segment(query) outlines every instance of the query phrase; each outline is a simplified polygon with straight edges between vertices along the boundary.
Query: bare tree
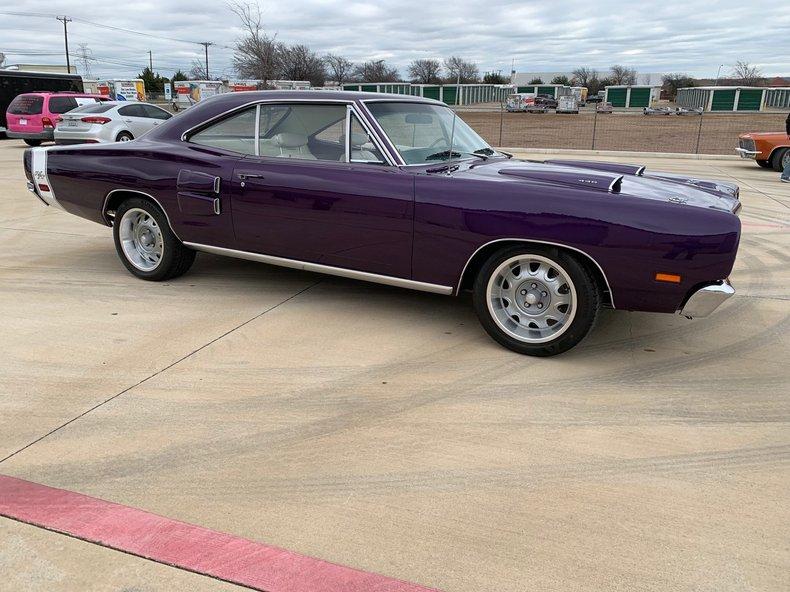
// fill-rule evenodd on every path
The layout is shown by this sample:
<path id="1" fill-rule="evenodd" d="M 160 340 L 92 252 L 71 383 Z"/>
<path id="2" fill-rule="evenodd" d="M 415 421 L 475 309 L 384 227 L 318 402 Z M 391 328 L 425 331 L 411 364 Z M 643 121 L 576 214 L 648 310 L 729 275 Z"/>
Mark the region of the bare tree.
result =
<path id="1" fill-rule="evenodd" d="M 572 74 L 572 83 L 577 86 L 587 87 L 592 94 L 593 90 L 591 87 L 597 87 L 599 83 L 599 74 L 597 70 L 585 67 L 581 67 L 574 70 Z"/>
<path id="2" fill-rule="evenodd" d="M 258 4 L 232 2 L 227 5 L 240 19 L 244 32 L 243 37 L 236 41 L 232 62 L 239 75 L 246 78 L 263 80 L 264 84 L 270 80 L 276 79 L 279 68 L 279 60 L 283 47 L 274 37 L 267 36 L 263 28 L 262 15 Z"/>
<path id="3" fill-rule="evenodd" d="M 205 67 L 205 62 L 197 58 L 193 60 L 189 73 L 189 78 L 192 80 L 207 80 L 208 78 Z"/>
<path id="4" fill-rule="evenodd" d="M 478 82 L 480 77 L 477 65 L 458 56 L 450 56 L 444 60 L 444 67 L 447 72 L 447 82 L 454 83 L 458 81 L 462 84 L 466 84 Z"/>
<path id="5" fill-rule="evenodd" d="M 752 66 L 749 62 L 737 61 L 731 73 L 731 77 L 744 86 L 754 86 L 759 85 L 763 80 L 762 70 L 756 66 Z"/>
<path id="6" fill-rule="evenodd" d="M 637 73 L 635 69 L 620 65 L 611 66 L 609 78 L 613 85 L 626 85 L 630 86 L 636 84 L 637 78 Z"/>
<path id="7" fill-rule="evenodd" d="M 662 76 L 663 89 L 666 90 L 672 100 L 674 100 L 677 94 L 678 89 L 683 88 L 691 87 L 695 86 L 695 79 L 684 73 L 671 73 Z"/>
<path id="8" fill-rule="evenodd" d="M 435 59 L 419 59 L 411 62 L 408 67 L 408 72 L 412 82 L 423 84 L 435 84 L 441 82 L 441 63 Z"/>
<path id="9" fill-rule="evenodd" d="M 354 68 L 354 63 L 344 57 L 330 53 L 325 56 L 324 60 L 329 72 L 329 78 L 341 85 L 349 78 Z"/>
<path id="10" fill-rule="evenodd" d="M 300 45 L 286 46 L 282 47 L 279 58 L 280 67 L 279 72 L 283 79 L 292 80 L 305 80 L 310 82 L 311 86 L 323 86 L 326 79 L 326 69 L 323 59 L 321 58 L 307 46 L 299 44 Z"/>
<path id="11" fill-rule="evenodd" d="M 357 66 L 354 71 L 354 79 L 363 82 L 395 82 L 399 80 L 399 74 L 396 68 L 390 66 L 383 60 L 371 60 Z"/>

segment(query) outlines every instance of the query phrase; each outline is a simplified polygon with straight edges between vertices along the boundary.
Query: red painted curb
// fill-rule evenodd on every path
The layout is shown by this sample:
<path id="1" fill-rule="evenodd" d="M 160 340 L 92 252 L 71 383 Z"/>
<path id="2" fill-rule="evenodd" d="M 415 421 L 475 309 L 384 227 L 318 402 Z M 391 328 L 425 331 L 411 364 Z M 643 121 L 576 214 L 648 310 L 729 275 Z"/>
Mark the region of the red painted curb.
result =
<path id="1" fill-rule="evenodd" d="M 143 510 L 110 502 L 69 491 L 50 487 L 0 474 L 0 515 L 165 564 L 266 592 L 437 592 L 436 590 L 298 554 L 286 550 L 160 516 Z"/>

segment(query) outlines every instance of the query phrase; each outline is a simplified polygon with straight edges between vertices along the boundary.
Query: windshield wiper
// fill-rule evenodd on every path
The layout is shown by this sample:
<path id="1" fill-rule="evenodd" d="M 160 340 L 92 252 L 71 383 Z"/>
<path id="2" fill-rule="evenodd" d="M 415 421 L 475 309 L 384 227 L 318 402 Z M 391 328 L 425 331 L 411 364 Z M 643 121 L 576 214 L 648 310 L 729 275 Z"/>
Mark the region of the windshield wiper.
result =
<path id="1" fill-rule="evenodd" d="M 488 156 L 474 152 L 461 152 L 453 151 L 451 155 L 448 149 L 443 151 L 438 152 L 425 157 L 425 161 L 432 160 L 436 160 L 444 158 L 446 160 L 463 156 L 464 154 L 472 156 L 479 158 L 483 160 L 487 160 Z"/>

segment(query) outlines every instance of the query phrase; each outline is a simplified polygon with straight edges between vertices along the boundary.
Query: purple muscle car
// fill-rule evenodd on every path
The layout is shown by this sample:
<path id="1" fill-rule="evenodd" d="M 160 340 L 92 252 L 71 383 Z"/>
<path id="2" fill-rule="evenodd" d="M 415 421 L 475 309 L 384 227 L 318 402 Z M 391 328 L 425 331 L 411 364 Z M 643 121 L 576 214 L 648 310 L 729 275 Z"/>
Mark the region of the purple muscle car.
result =
<path id="1" fill-rule="evenodd" d="M 141 279 L 163 281 L 186 273 L 199 251 L 449 295 L 471 290 L 477 315 L 492 339 L 518 353 L 552 356 L 572 348 L 590 331 L 602 306 L 705 317 L 735 292 L 728 281 L 740 239 L 739 188 L 729 183 L 646 172 L 643 166 L 565 160 L 519 161 L 493 149 L 443 103 L 409 96 L 319 91 L 226 93 L 204 101 L 136 140 L 127 143 L 28 149 L 23 157 L 29 188 L 44 203 L 112 228 L 118 256 L 130 272 Z"/>

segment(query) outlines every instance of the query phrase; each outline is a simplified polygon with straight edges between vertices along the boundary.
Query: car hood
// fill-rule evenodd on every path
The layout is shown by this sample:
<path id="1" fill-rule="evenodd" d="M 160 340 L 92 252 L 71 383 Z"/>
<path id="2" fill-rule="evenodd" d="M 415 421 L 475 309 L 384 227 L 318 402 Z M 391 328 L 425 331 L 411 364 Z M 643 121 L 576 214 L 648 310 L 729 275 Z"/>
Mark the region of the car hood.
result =
<path id="1" fill-rule="evenodd" d="M 738 185 L 724 181 L 693 178 L 668 173 L 647 171 L 646 166 L 614 163 L 564 160 L 524 161 L 511 159 L 506 161 L 491 161 L 471 164 L 466 170 L 459 170 L 457 175 L 503 180 L 541 185 L 563 186 L 589 190 L 593 193 L 630 197 L 735 212 L 740 208 Z"/>

